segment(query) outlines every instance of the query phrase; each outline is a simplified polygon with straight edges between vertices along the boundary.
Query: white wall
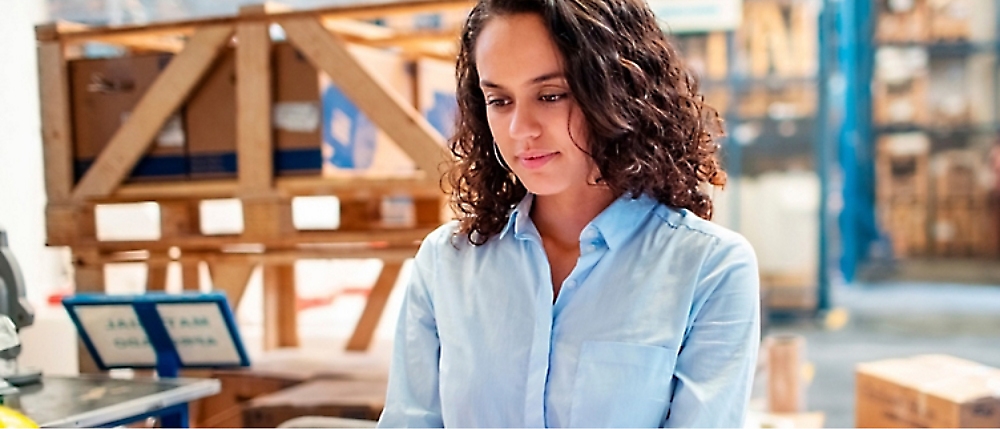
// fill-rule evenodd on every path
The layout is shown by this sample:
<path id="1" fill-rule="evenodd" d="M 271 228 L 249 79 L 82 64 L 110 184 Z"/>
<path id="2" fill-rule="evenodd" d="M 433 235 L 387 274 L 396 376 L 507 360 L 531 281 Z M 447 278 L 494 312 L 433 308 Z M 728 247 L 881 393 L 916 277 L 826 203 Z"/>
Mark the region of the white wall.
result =
<path id="1" fill-rule="evenodd" d="M 0 15 L 0 58 L 4 62 L 0 69 L 0 225 L 7 230 L 10 245 L 18 260 L 24 275 L 30 300 L 39 305 L 51 291 L 65 286 L 66 277 L 59 262 L 63 250 L 44 248 L 45 235 L 44 206 L 46 199 L 44 190 L 34 24 L 47 20 L 44 0 L 3 1 L 3 11 Z"/>

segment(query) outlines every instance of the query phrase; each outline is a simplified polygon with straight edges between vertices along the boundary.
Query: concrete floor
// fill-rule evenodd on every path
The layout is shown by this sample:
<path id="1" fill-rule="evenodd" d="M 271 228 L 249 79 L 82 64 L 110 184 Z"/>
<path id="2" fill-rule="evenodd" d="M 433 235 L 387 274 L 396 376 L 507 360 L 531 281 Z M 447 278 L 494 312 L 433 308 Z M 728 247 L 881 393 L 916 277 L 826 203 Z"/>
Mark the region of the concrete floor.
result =
<path id="1" fill-rule="evenodd" d="M 804 335 L 807 341 L 807 360 L 814 365 L 815 375 L 807 394 L 808 410 L 826 412 L 826 427 L 854 427 L 854 365 L 860 362 L 930 353 L 944 353 L 1000 368 L 1000 286 L 987 286 L 917 283 L 882 283 L 836 287 L 833 292 L 833 304 L 840 316 L 847 315 L 846 323 L 828 323 L 832 318 L 821 319 L 774 321 L 766 334 L 795 333 Z"/>

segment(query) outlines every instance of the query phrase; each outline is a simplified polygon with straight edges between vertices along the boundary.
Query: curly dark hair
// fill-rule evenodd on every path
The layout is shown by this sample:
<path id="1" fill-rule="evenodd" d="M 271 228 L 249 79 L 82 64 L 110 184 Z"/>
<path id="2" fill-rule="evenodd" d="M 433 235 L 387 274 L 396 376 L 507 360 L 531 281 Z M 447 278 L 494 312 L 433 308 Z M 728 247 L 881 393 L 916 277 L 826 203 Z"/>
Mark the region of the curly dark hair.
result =
<path id="1" fill-rule="evenodd" d="M 563 58 L 565 78 L 584 115 L 588 129 L 589 154 L 598 168 L 600 185 L 608 186 L 614 195 L 649 196 L 668 206 L 687 209 L 699 216 L 710 220 L 714 205 L 701 185 L 723 186 L 727 179 L 716 156 L 723 131 L 720 116 L 699 94 L 697 79 L 684 63 L 678 51 L 670 43 L 644 0 L 479 0 L 464 25 L 456 70 L 458 113 L 455 135 L 448 141 L 455 160 L 444 179 L 451 189 L 453 208 L 460 214 L 458 234 L 467 236 L 474 245 L 483 244 L 505 227 L 511 209 L 525 196 L 527 189 L 497 161 L 493 137 L 487 120 L 486 103 L 475 61 L 475 45 L 481 31 L 492 17 L 532 12 L 542 17 Z"/>

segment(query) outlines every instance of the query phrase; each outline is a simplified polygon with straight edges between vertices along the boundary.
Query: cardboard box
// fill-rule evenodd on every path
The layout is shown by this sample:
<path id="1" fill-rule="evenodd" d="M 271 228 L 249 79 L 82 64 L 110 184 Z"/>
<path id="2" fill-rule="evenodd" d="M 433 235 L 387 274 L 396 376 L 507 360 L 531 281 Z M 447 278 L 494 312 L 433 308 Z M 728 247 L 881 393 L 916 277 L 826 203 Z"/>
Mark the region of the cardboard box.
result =
<path id="1" fill-rule="evenodd" d="M 315 416 L 336 417 L 367 420 L 377 420 L 383 410 L 387 384 L 386 380 L 345 380 L 323 379 L 308 382 L 271 394 L 253 399 L 245 406 L 243 421 L 246 427 L 273 428 L 290 419 L 305 416 Z"/>
<path id="2" fill-rule="evenodd" d="M 295 47 L 287 43 L 274 44 L 272 53 L 274 88 L 274 103 L 272 107 L 272 122 L 275 133 L 274 171 L 276 176 L 300 174 L 318 174 L 322 168 L 320 111 L 320 91 L 319 72 Z"/>
<path id="3" fill-rule="evenodd" d="M 170 60 L 171 54 L 153 54 L 111 58 L 74 60 L 69 63 L 75 177 L 78 181 L 107 145 L 115 133 L 125 121 Z M 181 115 L 173 115 L 166 123 L 146 154 L 137 164 L 131 173 L 131 180 L 155 180 L 185 178 L 187 174 L 185 155 L 186 140 Z"/>
<path id="4" fill-rule="evenodd" d="M 236 61 L 234 49 L 228 48 L 222 52 L 210 71 L 189 100 L 185 110 L 185 120 L 188 138 L 188 170 L 191 178 L 213 178 L 236 177 L 237 173 L 236 140 Z"/>
<path id="5" fill-rule="evenodd" d="M 393 143 L 342 93 L 335 87 L 325 73 L 321 73 L 290 43 L 275 43 L 272 52 L 273 105 L 272 114 L 274 153 L 274 171 L 276 176 L 303 175 L 324 173 L 330 175 L 375 171 L 410 173 L 414 168 L 412 161 Z M 236 109 L 237 76 L 234 51 L 225 51 L 189 102 L 187 110 L 189 136 L 189 163 L 192 178 L 235 177 L 237 173 L 236 138 Z M 352 45 L 349 49 L 365 64 L 371 67 L 409 102 L 413 99 L 411 78 L 401 57 L 391 52 Z"/>
<path id="6" fill-rule="evenodd" d="M 1000 384 L 1000 370 L 946 355 L 924 355 L 901 359 L 892 359 L 858 364 L 856 368 L 856 427 L 946 427 L 961 428 L 984 427 L 1000 427 L 1000 398 L 996 389 Z"/>
<path id="7" fill-rule="evenodd" d="M 417 104 L 420 112 L 428 121 L 446 140 L 452 136 L 455 130 L 458 108 L 456 96 L 456 73 L 454 64 L 439 60 L 424 58 L 417 61 Z"/>
<path id="8" fill-rule="evenodd" d="M 407 175 L 415 171 L 415 164 L 390 138 L 337 87 L 324 72 L 319 75 L 319 90 L 314 94 L 321 94 L 321 119 L 322 137 L 320 141 L 308 140 L 282 141 L 280 149 L 285 152 L 296 150 L 313 150 L 317 148 L 317 142 L 321 142 L 322 173 L 327 176 L 336 176 L 364 174 L 391 175 Z M 351 45 L 350 49 L 360 62 L 376 73 L 380 79 L 412 106 L 415 105 L 413 76 L 411 64 L 398 54 L 389 51 Z M 279 92 L 283 85 L 279 81 Z M 279 122 L 276 127 L 281 127 Z"/>
<path id="9" fill-rule="evenodd" d="M 931 39 L 937 41 L 965 41 L 971 39 L 971 22 L 976 11 L 976 7 L 971 0 L 939 0 L 931 2 L 930 7 L 929 27 Z"/>

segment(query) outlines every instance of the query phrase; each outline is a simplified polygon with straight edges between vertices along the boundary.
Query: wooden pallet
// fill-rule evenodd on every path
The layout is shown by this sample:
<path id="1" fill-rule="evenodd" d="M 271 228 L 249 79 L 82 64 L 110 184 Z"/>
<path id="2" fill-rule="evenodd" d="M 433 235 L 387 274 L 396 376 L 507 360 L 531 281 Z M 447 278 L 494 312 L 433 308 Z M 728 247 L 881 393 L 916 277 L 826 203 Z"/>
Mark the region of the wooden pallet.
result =
<path id="1" fill-rule="evenodd" d="M 252 270 L 263 266 L 265 289 L 265 347 L 297 346 L 294 307 L 294 261 L 305 258 L 380 257 L 385 264 L 348 348 L 366 349 L 403 261 L 412 255 L 422 237 L 442 222 L 446 197 L 438 183 L 440 167 L 448 159 L 443 138 L 414 107 L 420 100 L 402 96 L 349 51 L 349 43 L 396 50 L 414 61 L 427 58 L 455 60 L 457 28 L 433 30 L 375 26 L 363 20 L 436 12 L 459 16 L 473 5 L 468 0 L 436 0 L 332 7 L 296 12 L 274 4 L 242 6 L 238 16 L 132 26 L 98 28 L 63 22 L 37 27 L 45 167 L 47 244 L 72 248 L 77 292 L 104 291 L 104 264 L 119 261 L 143 261 L 150 267 L 149 290 L 163 289 L 167 263 L 175 261 L 183 265 L 185 288 L 195 288 L 198 263 L 208 262 L 215 287 L 227 291 L 233 303 L 238 302 Z M 327 74 L 342 92 L 411 159 L 418 170 L 404 174 L 327 177 L 276 177 L 274 166 L 273 98 L 270 25 L 280 25 L 290 42 L 315 68 Z M 222 53 L 235 48 L 236 98 L 236 155 L 239 167 L 235 178 L 219 180 L 125 183 L 130 172 L 150 148 L 161 127 L 188 101 Z M 172 58 L 78 182 L 74 177 L 73 125 L 68 64 L 81 56 L 81 45 L 94 42 L 118 45 L 132 55 L 151 52 L 172 53 Z M 104 241 L 97 239 L 94 210 L 96 205 L 154 201 L 160 208 L 160 240 Z M 335 195 L 340 201 L 340 228 L 326 231 L 303 231 L 293 227 L 291 201 L 297 196 Z M 241 203 L 245 230 L 237 235 L 209 236 L 201 233 L 198 207 L 202 200 L 236 197 Z M 412 219 L 403 226 L 387 221 L 383 200 L 402 197 L 411 201 Z"/>
<path id="2" fill-rule="evenodd" d="M 877 145 L 875 165 L 876 181 L 876 197 L 878 201 L 889 203 L 903 202 L 926 205 L 930 198 L 929 190 L 930 184 L 930 141 L 924 134 L 905 133 L 907 134 L 888 134 L 881 137 Z"/>
<path id="3" fill-rule="evenodd" d="M 924 42 L 928 40 L 929 34 L 928 24 L 929 16 L 929 9 L 928 0 L 914 0 L 911 8 L 907 10 L 897 11 L 892 10 L 890 6 L 890 0 L 877 0 L 877 7 L 875 39 L 880 42 Z"/>

